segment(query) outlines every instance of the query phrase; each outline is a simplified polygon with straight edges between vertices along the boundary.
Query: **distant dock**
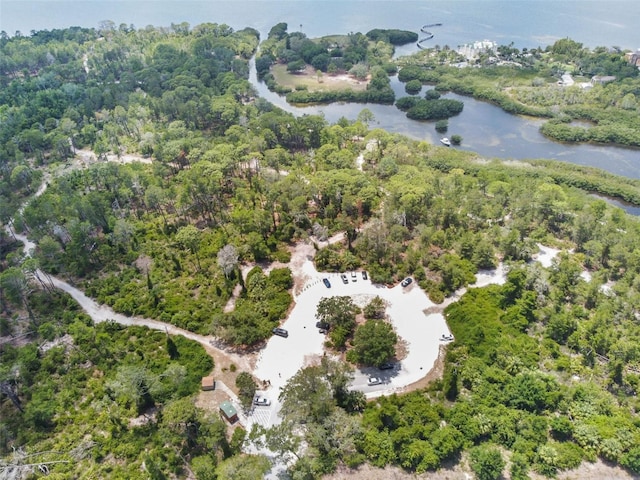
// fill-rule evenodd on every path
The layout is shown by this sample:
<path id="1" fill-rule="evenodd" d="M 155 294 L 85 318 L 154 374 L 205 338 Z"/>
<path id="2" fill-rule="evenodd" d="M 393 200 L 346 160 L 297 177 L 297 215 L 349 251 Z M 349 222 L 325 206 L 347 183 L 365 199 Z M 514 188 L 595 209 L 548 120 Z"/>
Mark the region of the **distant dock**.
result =
<path id="1" fill-rule="evenodd" d="M 434 36 L 434 35 L 429 29 L 436 27 L 442 26 L 442 23 L 434 23 L 432 24 L 426 24 L 421 27 L 420 31 L 425 34 L 426 34 L 426 36 L 420 39 L 416 44 L 418 48 L 423 49 L 425 48 L 422 44 L 427 41 L 431 40 Z"/>

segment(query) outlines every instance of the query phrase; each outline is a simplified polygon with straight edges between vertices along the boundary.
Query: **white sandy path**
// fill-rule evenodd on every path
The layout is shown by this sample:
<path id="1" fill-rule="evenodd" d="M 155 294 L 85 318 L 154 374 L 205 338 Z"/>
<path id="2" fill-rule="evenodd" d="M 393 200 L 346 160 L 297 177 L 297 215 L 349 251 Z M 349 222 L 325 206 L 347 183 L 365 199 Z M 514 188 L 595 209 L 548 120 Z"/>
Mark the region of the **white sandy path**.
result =
<path id="1" fill-rule="evenodd" d="M 200 335 L 157 320 L 145 318 L 127 316 L 116 312 L 111 308 L 105 305 L 100 305 L 92 299 L 88 297 L 79 289 L 60 279 L 38 270 L 35 275 L 50 282 L 55 287 L 68 293 L 96 323 L 111 321 L 127 326 L 145 326 L 151 329 L 162 331 L 172 335 L 180 335 L 200 343 L 209 352 L 214 348 L 228 357 L 230 362 L 234 363 L 244 370 L 251 371 L 250 359 L 246 356 L 239 355 L 222 348 L 217 343 L 215 337 Z M 24 234 L 14 234 L 16 239 L 24 243 L 24 252 L 27 257 L 35 246 Z"/>

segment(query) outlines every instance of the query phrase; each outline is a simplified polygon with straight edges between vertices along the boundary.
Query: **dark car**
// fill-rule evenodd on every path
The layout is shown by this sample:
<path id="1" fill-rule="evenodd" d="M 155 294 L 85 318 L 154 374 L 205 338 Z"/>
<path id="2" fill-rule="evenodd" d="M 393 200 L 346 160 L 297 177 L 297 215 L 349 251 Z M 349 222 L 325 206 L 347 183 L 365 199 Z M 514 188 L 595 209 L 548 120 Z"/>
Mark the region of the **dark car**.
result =
<path id="1" fill-rule="evenodd" d="M 341 273 L 341 278 L 344 284 L 348 284 L 349 282 L 347 275 L 343 273 L 342 275 Z"/>
<path id="2" fill-rule="evenodd" d="M 401 282 L 401 286 L 404 287 L 405 287 L 412 283 L 412 281 L 413 281 L 411 277 L 407 277 Z"/>
<path id="3" fill-rule="evenodd" d="M 329 325 L 327 322 L 319 321 L 315 324 L 316 328 L 328 330 L 329 329 Z"/>
<path id="4" fill-rule="evenodd" d="M 280 328 L 274 328 L 272 331 L 274 335 L 276 335 L 287 338 L 288 336 L 288 332 L 286 329 Z"/>
<path id="5" fill-rule="evenodd" d="M 326 287 L 327 288 L 331 288 L 331 284 L 329 280 L 327 278 L 323 278 L 322 280 L 324 284 Z"/>
<path id="6" fill-rule="evenodd" d="M 395 365 L 392 363 L 387 362 L 382 364 L 378 367 L 381 370 L 387 370 L 394 369 Z"/>
<path id="7" fill-rule="evenodd" d="M 368 279 L 368 275 L 366 271 L 362 271 L 362 276 L 363 280 L 367 280 Z"/>

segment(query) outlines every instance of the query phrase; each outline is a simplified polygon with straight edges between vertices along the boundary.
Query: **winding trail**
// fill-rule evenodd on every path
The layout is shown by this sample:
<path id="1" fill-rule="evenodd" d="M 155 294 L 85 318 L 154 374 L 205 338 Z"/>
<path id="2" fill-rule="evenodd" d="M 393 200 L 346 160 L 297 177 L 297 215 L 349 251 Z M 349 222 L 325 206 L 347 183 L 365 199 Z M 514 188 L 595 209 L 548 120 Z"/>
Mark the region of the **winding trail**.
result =
<path id="1" fill-rule="evenodd" d="M 127 326 L 145 326 L 151 329 L 162 331 L 174 335 L 179 335 L 200 343 L 214 360 L 215 368 L 227 367 L 232 363 L 247 371 L 254 371 L 250 356 L 238 354 L 225 347 L 216 337 L 197 334 L 164 322 L 146 318 L 127 316 L 116 312 L 108 306 L 100 305 L 92 299 L 86 296 L 82 291 L 61 279 L 50 275 L 38 269 L 34 273 L 34 277 L 45 279 L 55 287 L 69 294 L 92 319 L 96 323 L 111 321 Z M 14 239 L 23 243 L 23 255 L 29 258 L 36 245 L 26 235 L 15 232 L 12 228 L 13 219 L 5 225 L 5 229 Z M 50 177 L 47 173 L 43 182 L 33 196 L 20 207 L 18 214 L 22 213 L 31 200 L 41 195 L 46 191 Z M 127 161 L 137 161 L 133 157 Z"/>
<path id="2" fill-rule="evenodd" d="M 144 326 L 154 330 L 163 331 L 172 335 L 180 335 L 203 345 L 207 353 L 211 355 L 213 350 L 225 356 L 229 363 L 234 363 L 244 369 L 251 371 L 252 367 L 247 357 L 232 352 L 222 347 L 222 345 L 215 337 L 202 335 L 188 331 L 167 323 L 147 318 L 127 316 L 116 312 L 110 307 L 99 304 L 85 295 L 83 291 L 60 279 L 38 270 L 34 273 L 41 278 L 45 278 L 56 288 L 68 293 L 96 323 L 112 321 L 125 326 Z M 23 242 L 25 256 L 30 256 L 30 252 L 35 245 L 23 234 L 12 233 L 17 240 Z"/>

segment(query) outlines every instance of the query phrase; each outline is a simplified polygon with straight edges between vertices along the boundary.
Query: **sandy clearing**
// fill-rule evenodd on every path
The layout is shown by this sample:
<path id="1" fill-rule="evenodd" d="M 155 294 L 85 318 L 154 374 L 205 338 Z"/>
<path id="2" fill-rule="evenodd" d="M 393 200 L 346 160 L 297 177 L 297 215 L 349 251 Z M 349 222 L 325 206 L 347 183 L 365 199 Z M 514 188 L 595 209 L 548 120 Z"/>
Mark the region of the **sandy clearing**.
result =
<path id="1" fill-rule="evenodd" d="M 254 373 L 259 379 L 271 381 L 271 388 L 266 392 L 276 398 L 280 388 L 310 359 L 319 358 L 325 353 L 323 345 L 325 337 L 317 331 L 315 314 L 318 302 L 325 297 L 340 295 L 355 297 L 364 300 L 379 296 L 387 302 L 387 312 L 397 333 L 407 346 L 407 354 L 401 363 L 401 367 L 389 375 L 387 383 L 374 387 L 366 387 L 366 378 L 373 370 L 357 371 L 354 388 L 366 390 L 367 396 L 372 397 L 397 391 L 423 378 L 433 367 L 438 357 L 441 343 L 440 336 L 451 334 L 441 313 L 424 314 L 425 310 L 433 311 L 435 304 L 429 300 L 425 292 L 413 284 L 405 289 L 399 285 L 391 288 L 373 284 L 358 274 L 356 282 L 343 283 L 338 274 L 323 274 L 310 271 L 313 264 L 303 269 L 310 277 L 302 291 L 296 298 L 296 304 L 288 318 L 282 325 L 290 334 L 287 338 L 273 336 L 259 355 Z M 333 286 L 328 290 L 322 282 L 322 278 L 328 278 Z"/>
<path id="2" fill-rule="evenodd" d="M 560 251 L 559 249 L 554 248 L 542 245 L 543 244 L 537 244 L 540 250 L 540 252 L 532 257 L 534 260 L 539 262 L 543 267 L 547 268 L 551 267 L 553 259 L 557 256 Z"/>

